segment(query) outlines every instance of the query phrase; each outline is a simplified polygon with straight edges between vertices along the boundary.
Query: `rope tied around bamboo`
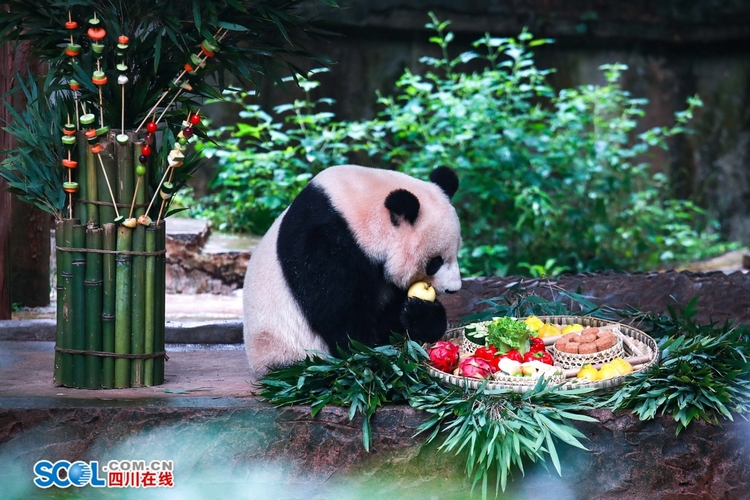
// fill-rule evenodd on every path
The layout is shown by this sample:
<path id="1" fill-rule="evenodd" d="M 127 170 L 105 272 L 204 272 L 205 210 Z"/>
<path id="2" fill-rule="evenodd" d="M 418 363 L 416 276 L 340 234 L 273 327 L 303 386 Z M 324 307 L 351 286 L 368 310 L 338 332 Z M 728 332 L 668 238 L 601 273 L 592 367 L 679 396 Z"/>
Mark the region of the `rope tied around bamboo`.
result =
<path id="1" fill-rule="evenodd" d="M 56 250 L 66 252 L 98 253 L 103 254 L 127 255 L 130 256 L 157 256 L 166 254 L 166 249 L 163 249 L 155 251 L 126 251 L 95 249 L 66 247 L 55 246 Z"/>
<path id="2" fill-rule="evenodd" d="M 82 354 L 100 357 L 120 358 L 127 359 L 141 359 L 143 360 L 163 357 L 165 361 L 169 361 L 169 357 L 165 351 L 166 350 L 152 353 L 136 354 L 126 354 L 109 352 L 85 350 L 69 349 L 56 346 L 54 351 L 67 354 Z"/>

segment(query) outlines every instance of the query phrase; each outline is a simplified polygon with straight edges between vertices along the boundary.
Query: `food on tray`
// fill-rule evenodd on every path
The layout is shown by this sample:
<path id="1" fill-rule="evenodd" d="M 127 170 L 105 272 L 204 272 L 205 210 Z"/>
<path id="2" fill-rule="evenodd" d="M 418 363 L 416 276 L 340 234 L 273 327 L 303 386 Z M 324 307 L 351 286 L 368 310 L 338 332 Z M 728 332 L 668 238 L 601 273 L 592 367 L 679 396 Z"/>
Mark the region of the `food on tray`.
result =
<path id="1" fill-rule="evenodd" d="M 531 362 L 526 362 L 521 365 L 521 369 L 524 376 L 528 377 L 537 378 L 543 375 L 550 377 L 563 374 L 561 368 L 538 361 L 529 361 Z"/>
<path id="2" fill-rule="evenodd" d="M 608 363 L 613 366 L 619 371 L 621 375 L 632 373 L 634 369 L 630 362 L 622 358 L 618 357 Z"/>
<path id="3" fill-rule="evenodd" d="M 566 334 L 556 341 L 554 345 L 557 350 L 564 353 L 575 354 L 592 354 L 606 350 L 615 346 L 617 342 L 617 338 L 613 332 L 593 327 L 588 327 L 579 332 L 575 332 Z"/>
<path id="4" fill-rule="evenodd" d="M 516 360 L 505 357 L 500 359 L 499 364 L 499 371 L 510 376 L 523 376 L 521 365 L 522 367 L 522 363 Z"/>
<path id="5" fill-rule="evenodd" d="M 429 283 L 420 281 L 415 283 L 411 285 L 406 295 L 410 298 L 414 297 L 431 302 L 435 301 L 436 297 L 436 292 L 433 286 Z"/>
<path id="6" fill-rule="evenodd" d="M 458 366 L 459 358 L 459 347 L 454 343 L 447 341 L 438 341 L 429 351 L 429 356 L 433 366 L 438 369 L 445 372 L 451 372 Z"/>
<path id="7" fill-rule="evenodd" d="M 499 317 L 486 324 L 486 337 L 485 344 L 495 346 L 499 352 L 504 353 L 512 349 L 516 349 L 523 354 L 529 350 L 530 342 L 529 343 L 530 332 L 524 323 L 512 318 L 506 317 Z"/>
<path id="8" fill-rule="evenodd" d="M 585 364 L 579 371 L 576 377 L 579 379 L 586 379 L 590 381 L 595 381 L 599 380 L 599 371 L 594 367 L 590 364 Z"/>
<path id="9" fill-rule="evenodd" d="M 553 367 L 554 361 L 552 357 L 547 351 L 543 339 L 532 335 L 527 323 L 511 318 L 502 317 L 488 322 L 471 324 L 465 328 L 465 336 L 471 341 L 467 344 L 480 344 L 477 348 L 465 347 L 457 352 L 455 345 L 449 342 L 438 342 L 429 351 L 430 358 L 434 367 L 445 372 L 470 378 L 485 379 L 495 374 L 508 376 L 533 377 L 546 373 L 562 374 L 560 367 Z"/>
<path id="10" fill-rule="evenodd" d="M 616 324 L 604 324 L 599 327 L 585 327 L 578 323 L 569 325 L 545 322 L 539 317 L 532 316 L 523 320 L 506 317 L 471 324 L 453 333 L 449 341 L 436 342 L 428 351 L 433 368 L 441 372 L 471 379 L 483 380 L 512 388 L 518 392 L 535 383 L 542 375 L 554 384 L 562 383 L 568 378 L 567 388 L 572 383 L 593 383 L 624 376 L 653 362 L 653 357 L 645 355 L 631 344 L 635 342 L 646 345 L 638 339 L 628 339 L 628 333 L 622 334 Z M 584 360 L 591 363 L 578 368 L 581 362 L 571 363 L 567 361 L 575 357 L 559 357 L 560 352 L 577 354 L 596 353 L 608 351 Z M 544 328 L 549 325 L 549 332 L 557 331 L 561 333 L 552 339 L 543 338 Z M 613 349 L 622 339 L 625 348 L 620 355 Z M 548 346 L 554 344 L 559 351 L 553 350 L 554 358 L 546 351 L 545 340 Z M 630 356 L 627 360 L 620 357 L 603 364 L 595 364 L 617 355 Z M 618 385 L 618 380 L 605 386 Z"/>
<path id="11" fill-rule="evenodd" d="M 576 376 L 579 379 L 586 379 L 591 381 L 606 380 L 633 372 L 633 366 L 626 360 L 618 357 L 611 361 L 602 365 L 598 371 L 592 364 L 586 364 L 581 368 Z"/>
<path id="12" fill-rule="evenodd" d="M 546 323 L 536 316 L 533 315 L 528 317 L 525 321 L 525 323 L 528 329 L 533 332 L 536 332 Z"/>
<path id="13" fill-rule="evenodd" d="M 557 336 L 561 334 L 561 330 L 555 325 L 546 322 L 543 326 L 541 326 L 537 332 L 537 335 L 542 338 Z"/>
<path id="14" fill-rule="evenodd" d="M 581 325 L 576 323 L 576 324 L 567 325 L 562 328 L 561 334 L 566 334 L 574 332 L 579 332 L 583 330 L 585 328 Z"/>
<path id="15" fill-rule="evenodd" d="M 492 373 L 489 363 L 482 359 L 475 356 L 470 356 L 461 361 L 459 369 L 460 375 L 471 378 L 485 379 L 489 377 Z"/>

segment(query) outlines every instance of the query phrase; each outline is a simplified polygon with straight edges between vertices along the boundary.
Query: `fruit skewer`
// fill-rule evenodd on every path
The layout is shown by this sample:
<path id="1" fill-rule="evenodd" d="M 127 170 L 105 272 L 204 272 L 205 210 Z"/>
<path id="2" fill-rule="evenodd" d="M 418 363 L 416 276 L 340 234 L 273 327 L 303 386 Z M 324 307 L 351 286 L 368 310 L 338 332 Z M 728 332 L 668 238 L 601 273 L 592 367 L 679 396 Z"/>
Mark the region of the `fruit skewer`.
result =
<path id="1" fill-rule="evenodd" d="M 166 89 L 163 93 L 138 126 L 134 132 L 139 132 L 148 118 L 148 116 L 155 112 L 155 111 L 166 97 L 170 91 L 170 89 Z M 207 44 L 204 42 L 201 46 L 202 53 L 206 55 L 201 61 L 203 64 L 207 58 L 212 56 L 218 48 L 214 46 L 208 48 L 216 49 L 213 51 L 208 50 L 203 46 Z M 189 71 L 186 67 L 172 82 L 173 85 L 178 85 L 182 79 Z M 219 28 L 214 36 L 215 39 L 220 42 L 223 39 L 227 32 L 221 33 L 223 28 Z M 183 89 L 181 87 L 176 94 L 179 95 Z M 159 119 L 164 115 L 163 111 Z M 159 120 L 154 121 L 158 124 Z M 169 108 L 170 104 L 165 110 Z"/>

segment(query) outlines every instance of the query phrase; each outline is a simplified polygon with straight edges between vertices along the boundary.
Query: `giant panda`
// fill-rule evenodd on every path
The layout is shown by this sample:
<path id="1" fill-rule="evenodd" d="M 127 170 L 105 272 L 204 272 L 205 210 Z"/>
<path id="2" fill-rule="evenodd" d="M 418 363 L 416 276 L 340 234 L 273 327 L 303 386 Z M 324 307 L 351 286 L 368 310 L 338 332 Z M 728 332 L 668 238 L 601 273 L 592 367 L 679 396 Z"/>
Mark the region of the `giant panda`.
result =
<path id="1" fill-rule="evenodd" d="M 443 335 L 447 326 L 446 312 L 440 302 L 407 297 L 408 287 L 418 281 L 428 281 L 440 294 L 457 292 L 462 286 L 457 257 L 461 242 L 459 220 L 450 200 L 458 188 L 458 178 L 451 168 L 439 167 L 430 172 L 430 181 L 423 181 L 399 172 L 352 165 L 343 165 L 328 168 L 316 175 L 272 225 L 253 252 L 247 268 L 243 291 L 244 343 L 254 378 L 262 377 L 270 368 L 283 366 L 302 359 L 311 351 L 337 354 L 337 346 L 348 348 L 350 338 L 369 346 L 386 345 L 392 332 L 407 334 L 414 341 L 433 342 Z"/>

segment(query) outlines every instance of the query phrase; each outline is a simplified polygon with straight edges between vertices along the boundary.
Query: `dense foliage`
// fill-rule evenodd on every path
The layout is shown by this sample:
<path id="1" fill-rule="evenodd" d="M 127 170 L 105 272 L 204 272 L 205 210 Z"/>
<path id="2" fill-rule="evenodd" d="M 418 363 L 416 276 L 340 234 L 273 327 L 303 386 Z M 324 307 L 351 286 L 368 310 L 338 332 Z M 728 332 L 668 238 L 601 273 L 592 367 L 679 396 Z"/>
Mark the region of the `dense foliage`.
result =
<path id="1" fill-rule="evenodd" d="M 203 155 L 216 160 L 218 172 L 210 187 L 216 190 L 212 196 L 189 204 L 193 214 L 209 218 L 219 230 L 264 233 L 276 218 L 291 202 L 313 176 L 328 166 L 346 163 L 349 146 L 341 140 L 348 132 L 345 125 L 332 122 L 333 114 L 321 109 L 331 103 L 330 99 L 310 100 L 310 92 L 320 84 L 316 81 L 298 76 L 298 82 L 308 98 L 275 107 L 273 116 L 262 110 L 259 105 L 251 103 L 254 92 L 227 92 L 227 101 L 243 106 L 240 116 L 244 121 L 232 126 L 212 130 L 209 134 L 217 143 L 207 142 L 202 145 Z"/>
<path id="2" fill-rule="evenodd" d="M 670 199 L 668 181 L 647 162 L 650 147 L 666 147 L 667 138 L 687 131 L 686 126 L 700 100 L 690 97 L 687 109 L 675 115 L 675 124 L 635 133 L 647 100 L 634 98 L 618 84 L 626 65 L 616 64 L 602 66 L 606 83 L 554 91 L 545 80 L 550 72 L 536 67 L 531 49 L 549 42 L 523 31 L 516 39 L 486 36 L 474 44 L 476 49 L 451 58 L 448 50 L 453 34 L 445 31 L 448 23 L 435 20 L 427 26 L 437 31 L 431 40 L 441 46 L 443 57 L 422 57 L 428 71 L 421 75 L 407 69 L 397 83 L 398 95 L 378 97 L 382 110 L 377 118 L 363 122 L 338 122 L 325 107 L 330 101 L 303 99 L 276 108 L 273 116 L 248 103 L 240 116 L 249 121 L 224 130 L 217 146 L 206 150 L 220 159 L 214 194 L 203 201 L 203 215 L 213 218 L 223 230 L 263 232 L 311 176 L 327 166 L 345 162 L 355 152 L 370 154 L 372 161 L 423 178 L 438 164 L 456 168 L 461 184 L 455 199 L 464 238 L 461 261 L 464 273 L 491 275 L 517 274 L 552 275 L 565 271 L 608 269 L 650 270 L 677 261 L 700 258 L 716 249 L 717 238 L 703 212 L 690 201 Z M 465 71 L 467 63 L 484 65 L 481 71 Z"/>
<path id="3" fill-rule="evenodd" d="M 442 439 L 440 450 L 460 454 L 466 461 L 467 474 L 475 486 L 481 481 L 483 497 L 487 496 L 489 479 L 494 479 L 498 488 L 504 491 L 509 474 L 515 469 L 524 470 L 524 463 L 551 460 L 557 471 L 562 473 L 555 446 L 560 442 L 585 449 L 580 439 L 584 437 L 572 424 L 576 421 L 595 421 L 584 411 L 596 407 L 624 410 L 629 409 L 643 421 L 660 415 L 671 416 L 677 423 L 677 434 L 697 418 L 713 424 L 750 410 L 750 332 L 745 325 L 737 326 L 730 323 L 701 325 L 695 321 L 697 298 L 680 311 L 669 309 L 669 315 L 645 314 L 635 310 L 617 310 L 597 307 L 580 295 L 564 292 L 561 300 L 550 301 L 517 288 L 509 296 L 496 298 L 492 309 L 473 319 L 484 320 L 502 313 L 523 311 L 527 314 L 587 314 L 609 319 L 626 318 L 637 320 L 659 344 L 662 351 L 660 363 L 626 377 L 622 386 L 613 394 L 592 395 L 585 389 L 557 391 L 543 381 L 522 395 L 508 391 L 472 391 L 441 384 L 430 378 L 424 364 L 428 357 L 421 347 L 408 339 L 394 339 L 395 345 L 376 348 L 355 344 L 349 353 L 341 351 L 338 357 L 320 355 L 275 371 L 262 381 L 262 395 L 275 404 L 309 404 L 314 415 L 327 405 L 349 406 L 351 419 L 359 412 L 363 414 L 363 440 L 368 450 L 371 442 L 370 418 L 382 404 L 406 402 L 430 414 L 419 432 L 430 432 L 428 440 Z"/>
<path id="4" fill-rule="evenodd" d="M 302 0 L 270 1 L 231 0 L 226 2 L 211 0 L 196 0 L 177 2 L 155 2 L 151 0 L 130 0 L 126 2 L 114 2 L 106 0 L 9 0 L 0 14 L 0 44 L 12 41 L 28 41 L 29 55 L 48 64 L 49 72 L 45 88 L 67 88 L 67 82 L 74 77 L 82 86 L 80 99 L 97 101 L 98 87 L 90 81 L 96 59 L 90 48 L 92 41 L 85 34 L 89 19 L 96 14 L 106 31 L 106 38 L 101 42 L 108 47 L 102 58 L 102 71 L 111 71 L 122 61 L 127 65 L 129 77 L 125 128 L 136 127 L 157 101 L 162 93 L 183 70 L 183 66 L 198 49 L 203 38 L 215 42 L 221 37 L 220 49 L 196 75 L 184 74 L 182 81 L 188 81 L 192 87 L 177 98 L 177 102 L 195 105 L 194 96 L 220 97 L 220 90 L 225 88 L 224 70 L 247 83 L 257 85 L 264 75 L 280 80 L 280 73 L 303 73 L 294 63 L 301 58 L 310 58 L 326 64 L 328 59 L 315 56 L 304 48 L 305 41 L 318 32 L 296 10 Z M 120 88 L 116 78 L 110 78 L 108 84 L 103 85 L 105 122 L 120 123 Z M 81 53 L 74 64 L 63 50 L 71 34 L 64 26 L 69 17 L 80 25 L 80 33 L 74 32 L 74 41 L 81 46 Z M 121 34 L 130 37 L 123 58 L 114 49 Z M 205 82 L 210 79 L 216 81 L 212 86 Z M 333 0 L 320 0 L 328 4 L 334 4 Z"/>
<path id="5" fill-rule="evenodd" d="M 131 130 L 140 129 L 147 118 L 167 123 L 161 130 L 162 153 L 152 160 L 150 187 L 155 190 L 167 163 L 166 156 L 174 144 L 176 134 L 189 112 L 195 112 L 204 97 L 219 97 L 226 86 L 225 71 L 248 85 L 257 85 L 264 76 L 281 81 L 280 73 L 297 75 L 303 71 L 294 64 L 305 58 L 324 64 L 330 60 L 310 54 L 303 44 L 317 33 L 310 21 L 297 11 L 303 0 L 289 0 L 284 2 L 235 0 L 224 2 L 205 0 L 178 2 L 84 0 L 40 1 L 9 0 L 0 11 L 0 44 L 24 43 L 29 56 L 44 64 L 47 74 L 37 78 L 18 75 L 13 92 L 24 92 L 27 101 L 25 111 L 15 110 L 6 102 L 14 121 L 5 127 L 18 144 L 0 166 L 0 174 L 20 198 L 58 216 L 66 200 L 62 195 L 63 149 L 60 144 L 64 119 L 76 122 L 79 114 L 92 113 L 109 126 Z M 202 162 L 198 156 L 190 153 L 175 174 L 173 183 L 178 190 Z M 197 69 L 189 72 L 186 64 L 199 54 L 202 40 L 220 48 L 200 63 L 192 61 Z M 86 33 L 92 21 L 104 29 L 103 39 L 98 44 Z M 101 85 L 93 83 L 92 74 L 97 69 L 109 75 Z M 72 45 L 77 47 L 75 58 L 65 53 Z M 66 30 L 66 22 L 76 23 L 76 27 Z M 73 81 L 80 85 L 80 90 L 72 91 Z M 333 0 L 320 0 L 334 6 Z M 125 77 L 125 83 L 119 83 L 119 77 Z"/>

